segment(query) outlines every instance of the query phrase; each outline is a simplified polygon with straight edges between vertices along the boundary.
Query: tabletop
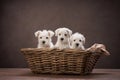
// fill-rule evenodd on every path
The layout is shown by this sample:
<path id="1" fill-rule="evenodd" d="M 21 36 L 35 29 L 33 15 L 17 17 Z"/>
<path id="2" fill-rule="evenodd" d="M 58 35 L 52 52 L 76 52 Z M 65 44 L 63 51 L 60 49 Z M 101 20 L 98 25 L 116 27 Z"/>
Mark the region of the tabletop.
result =
<path id="1" fill-rule="evenodd" d="M 30 69 L 26 68 L 0 68 L 0 80 L 120 80 L 120 69 L 94 69 L 92 73 L 89 75 L 63 75 L 47 74 L 33 74 Z"/>

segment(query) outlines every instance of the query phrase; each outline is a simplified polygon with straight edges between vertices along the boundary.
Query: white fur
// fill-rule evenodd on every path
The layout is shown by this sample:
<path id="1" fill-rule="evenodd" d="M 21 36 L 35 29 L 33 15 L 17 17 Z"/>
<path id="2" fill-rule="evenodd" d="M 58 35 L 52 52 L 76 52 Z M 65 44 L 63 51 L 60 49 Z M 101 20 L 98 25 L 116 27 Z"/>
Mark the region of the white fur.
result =
<path id="1" fill-rule="evenodd" d="M 55 48 L 62 49 L 66 48 L 70 48 L 69 41 L 70 36 L 72 35 L 72 31 L 70 29 L 66 28 L 59 28 L 55 30 L 55 36 L 57 36 L 57 41 L 55 45 Z M 63 39 L 63 40 L 60 39 L 64 38 Z"/>
<path id="2" fill-rule="evenodd" d="M 36 30 L 35 35 L 38 39 L 38 43 L 37 48 L 48 48 L 46 47 L 50 48 L 53 48 L 54 46 L 52 42 L 52 39 L 50 39 L 54 36 L 54 32 L 50 30 L 46 31 L 48 30 L 45 30 L 41 31 L 37 31 Z M 43 44 L 43 42 L 44 42 L 44 43 Z"/>
<path id="3" fill-rule="evenodd" d="M 84 35 L 83 35 L 80 33 L 74 33 L 70 38 L 70 48 L 74 49 L 78 48 L 76 49 L 80 49 L 85 50 L 84 46 L 85 42 L 85 38 Z"/>

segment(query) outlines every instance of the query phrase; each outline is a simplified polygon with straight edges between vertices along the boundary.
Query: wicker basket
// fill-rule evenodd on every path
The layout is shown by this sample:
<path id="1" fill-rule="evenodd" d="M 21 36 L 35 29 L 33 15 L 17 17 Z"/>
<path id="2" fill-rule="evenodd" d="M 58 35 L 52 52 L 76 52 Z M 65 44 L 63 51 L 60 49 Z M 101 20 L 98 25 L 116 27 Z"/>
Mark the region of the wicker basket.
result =
<path id="1" fill-rule="evenodd" d="M 27 61 L 29 66 L 33 73 L 47 73 L 64 74 L 87 74 L 91 73 L 96 63 L 100 57 L 101 55 L 101 53 L 94 53 L 89 51 L 85 51 L 69 49 L 60 50 L 56 49 L 45 49 L 29 48 L 24 48 L 22 49 L 21 50 L 21 51 L 24 55 Z"/>

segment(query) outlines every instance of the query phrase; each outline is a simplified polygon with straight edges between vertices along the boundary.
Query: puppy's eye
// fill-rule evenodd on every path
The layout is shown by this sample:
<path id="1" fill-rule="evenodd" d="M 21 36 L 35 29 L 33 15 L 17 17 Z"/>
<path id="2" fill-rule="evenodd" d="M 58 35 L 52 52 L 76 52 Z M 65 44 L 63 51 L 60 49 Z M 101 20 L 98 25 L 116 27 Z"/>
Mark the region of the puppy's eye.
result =
<path id="1" fill-rule="evenodd" d="M 59 36 L 61 35 L 60 33 Z"/>
<path id="2" fill-rule="evenodd" d="M 74 41 L 76 41 L 75 39 Z"/>
<path id="3" fill-rule="evenodd" d="M 48 39 L 48 37 L 45 38 Z"/>
<path id="4" fill-rule="evenodd" d="M 80 40 L 79 40 L 80 42 L 82 41 Z"/>
<path id="5" fill-rule="evenodd" d="M 42 39 L 42 37 L 39 38 Z"/>
<path id="6" fill-rule="evenodd" d="M 66 36 L 67 36 L 67 34 L 63 34 Z"/>

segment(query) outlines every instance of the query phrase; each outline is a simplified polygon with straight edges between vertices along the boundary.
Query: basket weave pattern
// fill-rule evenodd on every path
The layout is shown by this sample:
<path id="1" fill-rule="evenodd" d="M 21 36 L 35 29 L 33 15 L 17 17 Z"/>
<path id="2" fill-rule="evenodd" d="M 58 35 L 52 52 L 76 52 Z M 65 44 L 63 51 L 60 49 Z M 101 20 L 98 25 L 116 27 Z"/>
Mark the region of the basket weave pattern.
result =
<path id="1" fill-rule="evenodd" d="M 96 63 L 100 57 L 102 55 L 99 53 L 95 53 L 87 51 L 74 50 L 70 49 L 61 50 L 55 49 L 45 49 L 29 48 L 23 48 L 25 49 L 21 49 L 21 51 L 24 55 L 27 61 L 29 66 L 33 73 L 47 73 L 64 74 L 87 74 L 91 73 Z"/>

